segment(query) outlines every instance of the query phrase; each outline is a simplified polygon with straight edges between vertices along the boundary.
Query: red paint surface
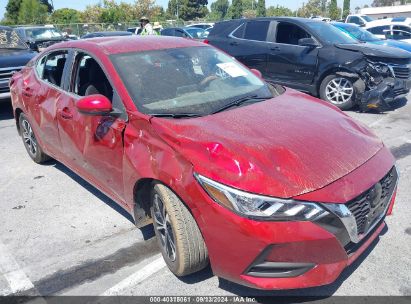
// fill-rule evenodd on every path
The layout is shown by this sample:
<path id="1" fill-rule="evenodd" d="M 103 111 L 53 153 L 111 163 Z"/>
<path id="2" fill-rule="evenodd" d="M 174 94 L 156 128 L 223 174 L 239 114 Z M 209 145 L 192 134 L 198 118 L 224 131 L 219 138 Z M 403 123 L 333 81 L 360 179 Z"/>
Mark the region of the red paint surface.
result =
<path id="1" fill-rule="evenodd" d="M 205 46 L 192 40 L 163 37 L 131 38 L 102 38 L 74 41 L 56 45 L 49 48 L 73 47 L 87 51 L 102 63 L 127 110 L 128 121 L 106 116 L 90 116 L 79 113 L 76 104 L 81 98 L 50 86 L 35 77 L 34 68 L 27 68 L 13 76 L 12 95 L 13 108 L 27 114 L 40 144 L 46 152 L 63 163 L 100 189 L 132 214 L 135 204 L 133 190 L 139 180 L 148 178 L 156 180 L 168 186 L 187 204 L 195 218 L 205 239 L 214 273 L 233 281 L 259 288 L 300 288 L 331 283 L 351 261 L 334 235 L 311 222 L 259 222 L 240 217 L 212 201 L 193 177 L 196 172 L 220 182 L 243 190 L 278 197 L 302 199 L 312 201 L 343 203 L 360 194 L 387 173 L 394 163 L 392 155 L 372 132 L 337 109 L 317 99 L 289 89 L 277 98 L 208 116 L 190 119 L 174 119 L 151 118 L 138 112 L 108 57 L 114 53 L 189 46 Z M 315 268 L 297 278 L 279 279 L 255 278 L 244 275 L 244 271 L 267 246 L 275 243 L 273 252 L 269 256 L 272 261 L 314 262 Z"/>

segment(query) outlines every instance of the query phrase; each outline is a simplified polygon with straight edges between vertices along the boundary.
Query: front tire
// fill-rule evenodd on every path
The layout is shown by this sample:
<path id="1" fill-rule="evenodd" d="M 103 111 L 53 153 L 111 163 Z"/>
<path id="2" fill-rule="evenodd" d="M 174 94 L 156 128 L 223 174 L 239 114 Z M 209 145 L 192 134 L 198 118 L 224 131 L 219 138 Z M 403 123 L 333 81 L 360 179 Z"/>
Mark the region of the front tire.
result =
<path id="1" fill-rule="evenodd" d="M 177 276 L 184 276 L 198 271 L 204 268 L 208 265 L 208 253 L 201 233 L 193 217 L 187 208 L 177 196 L 168 188 L 161 184 L 157 184 L 153 187 L 152 196 L 152 203 L 151 212 L 154 224 L 155 231 L 163 257 L 171 272 Z"/>
<path id="2" fill-rule="evenodd" d="M 20 130 L 24 145 L 29 155 L 33 161 L 40 164 L 45 162 L 51 158 L 46 154 L 43 151 L 38 143 L 31 125 L 26 115 L 21 113 L 19 117 L 19 122 Z"/>
<path id="3" fill-rule="evenodd" d="M 351 80 L 345 77 L 335 74 L 331 74 L 324 78 L 321 84 L 320 89 L 320 98 L 331 103 L 336 106 L 342 110 L 347 110 L 353 107 L 355 102 L 355 90 L 353 84 Z"/>

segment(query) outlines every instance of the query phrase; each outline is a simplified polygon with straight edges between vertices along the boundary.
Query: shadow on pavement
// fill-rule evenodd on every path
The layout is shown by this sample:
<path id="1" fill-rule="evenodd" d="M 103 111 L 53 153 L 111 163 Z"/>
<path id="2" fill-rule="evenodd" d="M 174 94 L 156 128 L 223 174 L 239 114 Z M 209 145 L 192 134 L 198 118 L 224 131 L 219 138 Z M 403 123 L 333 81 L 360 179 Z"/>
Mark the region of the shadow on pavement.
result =
<path id="1" fill-rule="evenodd" d="M 13 112 L 10 99 L 6 99 L 8 100 L 0 100 L 0 120 L 4 120 L 13 119 Z"/>
<path id="2" fill-rule="evenodd" d="M 380 236 L 385 234 L 389 229 L 386 225 L 380 234 L 360 256 L 357 260 L 343 271 L 337 279 L 336 281 L 328 285 L 317 287 L 303 289 L 268 291 L 254 289 L 242 286 L 238 284 L 219 278 L 219 287 L 231 293 L 241 296 L 248 296 L 263 297 L 257 301 L 264 303 L 265 301 L 270 302 L 269 297 L 280 297 L 286 300 L 286 297 L 291 297 L 293 302 L 313 301 L 322 298 L 326 298 L 332 296 L 347 278 L 351 276 L 351 275 L 368 256 L 379 242 Z"/>

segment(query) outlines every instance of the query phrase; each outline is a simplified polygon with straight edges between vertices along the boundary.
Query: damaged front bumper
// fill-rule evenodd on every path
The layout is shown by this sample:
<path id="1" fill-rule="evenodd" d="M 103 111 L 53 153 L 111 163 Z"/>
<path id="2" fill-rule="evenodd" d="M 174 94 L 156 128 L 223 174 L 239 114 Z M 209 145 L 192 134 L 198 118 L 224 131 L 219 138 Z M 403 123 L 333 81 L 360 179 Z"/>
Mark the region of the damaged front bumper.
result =
<path id="1" fill-rule="evenodd" d="M 377 63 L 368 60 L 366 65 L 365 65 L 356 73 L 350 73 L 342 72 L 337 74 L 343 74 L 353 80 L 353 84 L 356 94 L 355 93 L 356 102 L 360 107 L 361 111 L 365 111 L 371 109 L 375 109 L 384 110 L 390 108 L 389 104 L 396 99 L 404 97 L 410 92 L 411 86 L 411 77 L 404 78 L 396 77 L 393 67 L 388 64 L 379 62 Z"/>

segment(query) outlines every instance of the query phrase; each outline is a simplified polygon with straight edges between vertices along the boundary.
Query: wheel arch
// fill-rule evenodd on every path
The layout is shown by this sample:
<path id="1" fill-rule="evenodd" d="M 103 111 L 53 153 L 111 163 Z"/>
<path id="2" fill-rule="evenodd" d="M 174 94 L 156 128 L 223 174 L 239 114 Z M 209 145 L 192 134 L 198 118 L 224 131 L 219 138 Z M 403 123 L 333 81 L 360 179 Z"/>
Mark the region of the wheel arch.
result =
<path id="1" fill-rule="evenodd" d="M 20 128 L 20 124 L 19 122 L 20 120 L 20 116 L 23 112 L 24 111 L 20 108 L 16 108 L 14 111 L 14 116 L 16 124 L 17 130 L 19 134 L 20 135 L 21 135 L 20 130 L 21 132 Z"/>
<path id="2" fill-rule="evenodd" d="M 333 66 L 335 67 L 330 67 L 321 73 L 319 77 L 318 78 L 316 89 L 316 92 L 317 96 L 320 96 L 320 88 L 324 78 L 332 74 L 337 74 L 335 73 L 341 72 L 352 73 L 358 75 L 358 73 L 346 67 L 340 66 Z"/>

